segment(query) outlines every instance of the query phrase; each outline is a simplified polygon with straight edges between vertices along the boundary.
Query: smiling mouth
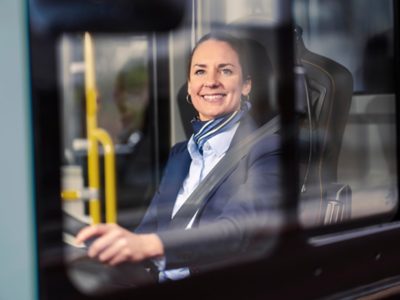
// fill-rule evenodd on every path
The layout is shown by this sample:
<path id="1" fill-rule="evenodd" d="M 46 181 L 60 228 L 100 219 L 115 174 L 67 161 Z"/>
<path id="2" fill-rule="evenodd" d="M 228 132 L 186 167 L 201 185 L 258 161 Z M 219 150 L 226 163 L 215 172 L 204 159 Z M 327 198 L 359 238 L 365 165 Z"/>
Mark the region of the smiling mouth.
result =
<path id="1" fill-rule="evenodd" d="M 226 95 L 226 94 L 219 93 L 217 94 L 209 94 L 200 96 L 206 101 L 209 102 L 214 102 L 223 100 Z"/>

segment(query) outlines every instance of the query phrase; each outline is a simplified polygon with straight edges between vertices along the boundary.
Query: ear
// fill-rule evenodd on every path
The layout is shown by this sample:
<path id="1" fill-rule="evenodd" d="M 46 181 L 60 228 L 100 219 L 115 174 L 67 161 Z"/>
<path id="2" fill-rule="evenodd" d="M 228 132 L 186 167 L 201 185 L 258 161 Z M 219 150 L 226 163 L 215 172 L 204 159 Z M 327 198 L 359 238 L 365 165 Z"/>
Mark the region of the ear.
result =
<path id="1" fill-rule="evenodd" d="M 249 95 L 250 92 L 252 87 L 252 82 L 250 78 L 249 78 L 247 79 L 243 82 L 242 91 L 241 90 L 242 94 L 242 95 L 246 96 Z"/>

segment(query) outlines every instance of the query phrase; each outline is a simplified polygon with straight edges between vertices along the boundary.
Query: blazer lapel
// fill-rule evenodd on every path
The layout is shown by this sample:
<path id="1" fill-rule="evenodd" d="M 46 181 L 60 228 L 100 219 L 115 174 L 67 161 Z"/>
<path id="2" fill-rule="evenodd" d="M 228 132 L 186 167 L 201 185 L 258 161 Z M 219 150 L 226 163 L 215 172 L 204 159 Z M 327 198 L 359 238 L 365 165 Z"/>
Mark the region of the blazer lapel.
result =
<path id="1" fill-rule="evenodd" d="M 188 174 L 191 161 L 190 155 L 185 147 L 184 151 L 177 153 L 171 157 L 164 175 L 164 179 L 160 188 L 162 196 L 159 203 L 158 212 L 158 221 L 159 229 L 163 229 L 167 228 L 171 220 L 172 211 L 174 206 L 177 195 L 179 191 L 182 186 L 184 180 Z"/>
<path id="2" fill-rule="evenodd" d="M 177 228 L 181 228 L 186 226 L 189 222 L 197 210 L 199 211 L 198 215 L 201 215 L 201 211 L 202 211 L 209 200 L 218 188 L 217 186 L 212 192 L 207 195 L 199 205 L 194 205 L 188 201 L 185 202 L 172 221 L 170 219 L 169 229 Z M 256 130 L 256 125 L 252 118 L 248 116 L 242 120 L 233 138 L 230 146 L 228 152 L 245 137 Z M 225 179 L 229 177 L 237 167 L 237 165 L 224 175 Z M 199 220 L 195 220 L 195 224 L 197 224 Z M 222 184 L 225 180 L 220 183 Z M 198 185 L 201 186 L 202 184 Z"/>

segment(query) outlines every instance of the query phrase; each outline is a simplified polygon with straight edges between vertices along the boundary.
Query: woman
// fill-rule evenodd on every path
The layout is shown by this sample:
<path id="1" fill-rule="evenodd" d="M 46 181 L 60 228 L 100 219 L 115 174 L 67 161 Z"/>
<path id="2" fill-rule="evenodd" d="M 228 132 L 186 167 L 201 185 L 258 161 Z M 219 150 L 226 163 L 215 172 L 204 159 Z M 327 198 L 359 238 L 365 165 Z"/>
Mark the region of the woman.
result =
<path id="1" fill-rule="evenodd" d="M 224 33 L 205 35 L 195 47 L 190 58 L 188 74 L 188 100 L 198 112 L 198 117 L 193 122 L 194 133 L 189 141 L 177 144 L 172 148 L 165 172 L 159 188 L 137 230 L 133 233 L 114 224 L 102 224 L 84 228 L 77 236 L 77 243 L 97 237 L 89 249 L 88 255 L 110 265 L 116 265 L 126 261 L 139 262 L 150 260 L 157 266 L 160 273 L 160 279 L 177 279 L 207 268 L 210 264 L 235 259 L 252 247 L 255 237 L 251 228 L 254 220 L 266 220 L 265 214 L 271 213 L 279 201 L 279 139 L 277 135 L 271 135 L 255 144 L 249 152 L 206 199 L 194 210 L 192 215 L 177 227 L 175 218 L 190 195 L 210 171 L 225 155 L 227 151 L 255 130 L 256 126 L 247 112 L 250 107 L 249 96 L 252 84 L 246 63 L 244 48 L 240 41 Z"/>

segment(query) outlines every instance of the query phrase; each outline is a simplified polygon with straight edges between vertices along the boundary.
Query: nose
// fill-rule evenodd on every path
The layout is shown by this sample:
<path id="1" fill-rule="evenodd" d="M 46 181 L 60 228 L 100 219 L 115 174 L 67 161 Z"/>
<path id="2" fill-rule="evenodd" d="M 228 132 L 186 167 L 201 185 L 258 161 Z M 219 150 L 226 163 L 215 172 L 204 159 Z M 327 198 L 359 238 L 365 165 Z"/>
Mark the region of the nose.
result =
<path id="1" fill-rule="evenodd" d="M 208 77 L 207 75 L 206 80 L 204 84 L 207 87 L 212 88 L 217 87 L 219 86 L 218 73 L 219 72 L 213 71 L 209 72 L 208 73 Z"/>

